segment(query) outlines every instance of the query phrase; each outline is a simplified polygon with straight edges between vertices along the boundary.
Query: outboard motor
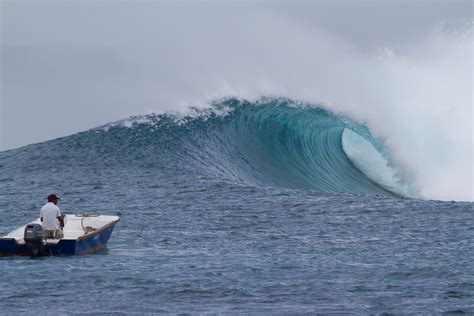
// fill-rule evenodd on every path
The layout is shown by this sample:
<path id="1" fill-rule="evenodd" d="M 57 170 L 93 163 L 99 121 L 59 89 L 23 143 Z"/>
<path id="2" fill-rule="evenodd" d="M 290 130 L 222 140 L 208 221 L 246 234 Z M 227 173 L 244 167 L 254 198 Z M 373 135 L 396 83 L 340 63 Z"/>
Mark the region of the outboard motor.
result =
<path id="1" fill-rule="evenodd" d="M 43 239 L 44 233 L 42 225 L 38 224 L 29 224 L 25 226 L 24 236 L 24 240 L 29 248 L 32 250 L 32 254 L 33 256 L 37 256 L 41 254 L 43 250 Z"/>

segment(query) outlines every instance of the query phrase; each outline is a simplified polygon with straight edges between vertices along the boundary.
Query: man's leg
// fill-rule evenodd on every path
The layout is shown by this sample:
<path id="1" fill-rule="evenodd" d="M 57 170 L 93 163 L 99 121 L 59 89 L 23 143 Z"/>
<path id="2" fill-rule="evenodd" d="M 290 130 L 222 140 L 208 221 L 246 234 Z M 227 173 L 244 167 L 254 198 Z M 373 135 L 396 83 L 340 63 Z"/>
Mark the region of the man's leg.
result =
<path id="1" fill-rule="evenodd" d="M 56 230 L 55 238 L 57 239 L 60 239 L 64 237 L 64 236 L 63 232 L 61 228 L 59 228 L 57 229 Z"/>

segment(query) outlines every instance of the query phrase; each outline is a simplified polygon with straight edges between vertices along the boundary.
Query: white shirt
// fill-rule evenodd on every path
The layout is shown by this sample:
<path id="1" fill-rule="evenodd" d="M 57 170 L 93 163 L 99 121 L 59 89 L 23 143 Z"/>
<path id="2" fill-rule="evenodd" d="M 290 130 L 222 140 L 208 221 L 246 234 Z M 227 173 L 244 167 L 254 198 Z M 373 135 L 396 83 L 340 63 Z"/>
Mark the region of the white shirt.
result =
<path id="1" fill-rule="evenodd" d="M 48 202 L 42 207 L 40 211 L 40 215 L 43 219 L 43 228 L 46 230 L 54 230 L 58 228 L 59 226 L 59 222 L 57 218 L 57 217 L 61 216 L 61 212 L 58 206 L 51 202 Z"/>

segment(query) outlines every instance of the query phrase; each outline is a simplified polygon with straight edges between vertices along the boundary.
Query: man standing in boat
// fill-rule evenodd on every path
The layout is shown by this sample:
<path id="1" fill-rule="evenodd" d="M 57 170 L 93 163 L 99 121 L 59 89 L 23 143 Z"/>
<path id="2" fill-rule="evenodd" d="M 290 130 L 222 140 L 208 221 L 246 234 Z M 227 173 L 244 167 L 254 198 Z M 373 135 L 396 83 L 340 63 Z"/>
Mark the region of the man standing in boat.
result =
<path id="1" fill-rule="evenodd" d="M 50 194 L 47 198 L 48 202 L 41 208 L 40 212 L 40 216 L 44 231 L 44 238 L 60 238 L 64 236 L 60 227 L 60 222 L 62 219 L 61 211 L 57 205 L 59 198 L 54 194 Z"/>

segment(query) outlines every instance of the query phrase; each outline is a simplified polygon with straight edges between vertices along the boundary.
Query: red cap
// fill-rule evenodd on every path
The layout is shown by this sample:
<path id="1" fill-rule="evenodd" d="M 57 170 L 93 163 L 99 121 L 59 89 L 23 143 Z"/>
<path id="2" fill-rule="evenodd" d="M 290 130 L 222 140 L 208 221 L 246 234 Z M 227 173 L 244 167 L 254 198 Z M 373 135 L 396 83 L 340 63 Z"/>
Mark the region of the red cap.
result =
<path id="1" fill-rule="evenodd" d="M 49 194 L 47 198 L 48 202 L 51 202 L 57 200 L 61 199 L 54 194 Z"/>

